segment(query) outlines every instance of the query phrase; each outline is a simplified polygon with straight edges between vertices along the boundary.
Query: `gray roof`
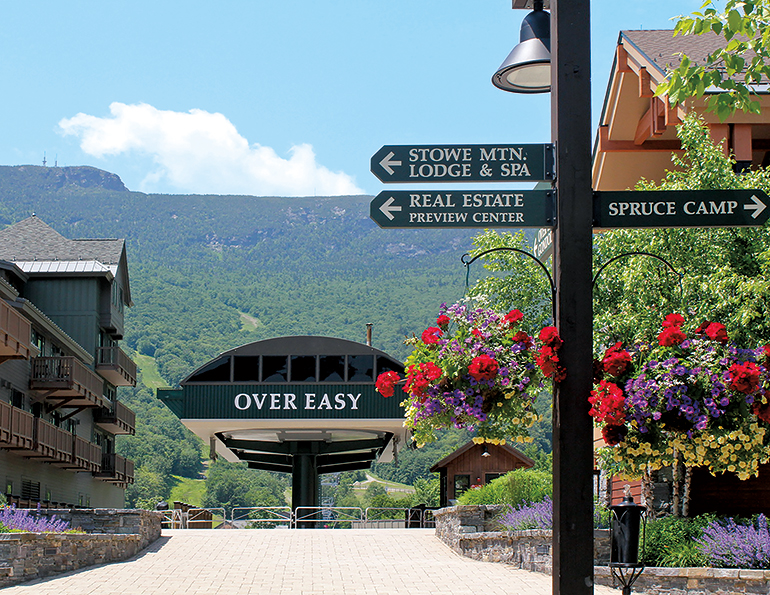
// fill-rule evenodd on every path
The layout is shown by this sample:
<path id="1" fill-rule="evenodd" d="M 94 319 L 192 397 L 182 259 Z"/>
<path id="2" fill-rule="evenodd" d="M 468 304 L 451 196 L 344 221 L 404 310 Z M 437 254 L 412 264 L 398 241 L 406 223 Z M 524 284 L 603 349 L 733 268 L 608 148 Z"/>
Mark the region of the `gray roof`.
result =
<path id="1" fill-rule="evenodd" d="M 723 37 L 719 36 L 712 32 L 708 32 L 701 35 L 680 35 L 674 36 L 674 30 L 633 30 L 621 31 L 620 35 L 621 41 L 627 40 L 645 54 L 661 73 L 678 66 L 681 61 L 680 55 L 685 54 L 695 65 L 702 65 L 709 54 L 720 48 L 724 47 L 726 43 Z M 751 52 L 744 55 L 748 60 L 756 54 Z"/>
<path id="2" fill-rule="evenodd" d="M 104 265 L 118 265 L 124 250 L 124 240 L 116 239 L 85 239 L 71 240 L 64 237 L 37 217 L 33 216 L 0 230 L 0 259 L 16 262 L 43 261 L 96 261 Z"/>

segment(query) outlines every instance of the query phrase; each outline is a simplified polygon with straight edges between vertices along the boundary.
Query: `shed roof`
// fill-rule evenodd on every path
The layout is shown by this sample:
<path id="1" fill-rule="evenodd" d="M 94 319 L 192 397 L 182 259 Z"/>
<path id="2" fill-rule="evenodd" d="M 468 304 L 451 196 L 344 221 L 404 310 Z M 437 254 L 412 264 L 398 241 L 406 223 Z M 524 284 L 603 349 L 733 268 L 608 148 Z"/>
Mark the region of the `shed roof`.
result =
<path id="1" fill-rule="evenodd" d="M 481 447 L 484 445 L 478 445 L 471 441 L 456 450 L 446 457 L 433 465 L 430 469 L 431 472 L 437 472 L 441 469 L 448 467 L 450 463 L 471 449 L 477 446 Z M 525 467 L 533 467 L 536 463 L 520 451 L 506 443 L 496 447 L 502 449 L 521 461 Z"/>

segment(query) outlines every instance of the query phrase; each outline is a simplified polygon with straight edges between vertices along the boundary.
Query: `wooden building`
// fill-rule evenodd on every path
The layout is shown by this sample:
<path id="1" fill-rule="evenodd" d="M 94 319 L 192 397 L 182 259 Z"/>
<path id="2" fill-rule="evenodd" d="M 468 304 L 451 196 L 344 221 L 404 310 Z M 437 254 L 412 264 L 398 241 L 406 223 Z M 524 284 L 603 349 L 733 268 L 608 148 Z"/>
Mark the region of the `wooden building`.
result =
<path id="1" fill-rule="evenodd" d="M 510 445 L 476 444 L 472 440 L 432 466 L 429 471 L 440 474 L 440 506 L 445 507 L 449 505 L 466 490 L 477 485 L 484 485 L 510 471 L 520 468 L 530 468 L 534 466 L 534 462 L 518 450 Z"/>
<path id="2" fill-rule="evenodd" d="M 136 365 L 118 345 L 123 336 L 124 308 L 131 305 L 124 240 L 69 240 L 34 216 L 0 230 L 0 479 L 7 501 L 20 507 L 124 507 L 124 488 L 133 481 L 133 463 L 115 452 L 115 435 L 135 433 L 135 414 L 118 399 L 117 387 L 136 385 Z"/>

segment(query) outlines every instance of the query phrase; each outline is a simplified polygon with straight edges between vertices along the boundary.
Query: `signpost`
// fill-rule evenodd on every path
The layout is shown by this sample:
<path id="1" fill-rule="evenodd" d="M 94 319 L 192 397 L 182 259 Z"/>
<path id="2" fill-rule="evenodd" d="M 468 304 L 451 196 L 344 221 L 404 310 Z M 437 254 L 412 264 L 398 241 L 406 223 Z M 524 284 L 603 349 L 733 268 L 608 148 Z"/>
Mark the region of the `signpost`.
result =
<path id="1" fill-rule="evenodd" d="M 543 228 L 538 231 L 533 242 L 532 249 L 533 255 L 543 263 L 549 258 L 553 256 L 553 230 L 549 228 Z"/>
<path id="2" fill-rule="evenodd" d="M 370 204 L 370 216 L 381 228 L 410 228 L 414 227 L 437 228 L 482 228 L 486 227 L 541 228 L 555 225 L 554 192 L 550 190 L 465 190 L 448 192 L 426 191 L 388 191 L 379 193 Z"/>
<path id="3" fill-rule="evenodd" d="M 594 228 L 655 228 L 678 227 L 723 227 L 762 226 L 770 217 L 770 196 L 759 190 L 693 190 L 689 191 L 622 191 L 614 192 L 600 191 L 594 192 L 593 206 L 594 212 Z"/>
<path id="4" fill-rule="evenodd" d="M 426 183 L 473 182 L 550 181 L 554 179 L 554 153 L 552 144 L 518 144 L 514 145 L 420 145 L 416 146 L 388 145 L 381 148 L 371 159 L 371 172 L 383 183 Z"/>

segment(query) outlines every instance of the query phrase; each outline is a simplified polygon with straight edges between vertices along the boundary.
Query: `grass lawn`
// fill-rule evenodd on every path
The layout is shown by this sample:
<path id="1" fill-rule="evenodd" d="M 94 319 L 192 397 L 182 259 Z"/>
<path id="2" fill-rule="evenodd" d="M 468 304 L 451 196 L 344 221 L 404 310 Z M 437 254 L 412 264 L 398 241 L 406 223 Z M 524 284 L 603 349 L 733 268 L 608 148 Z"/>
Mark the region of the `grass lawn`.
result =
<path id="1" fill-rule="evenodd" d="M 205 479 L 194 479 L 177 476 L 173 476 L 176 484 L 172 487 L 168 502 L 180 501 L 197 507 L 201 507 L 205 491 Z"/>
<path id="2" fill-rule="evenodd" d="M 144 355 L 134 352 L 131 355 L 138 368 L 141 381 L 144 385 L 151 389 L 164 388 L 168 386 L 167 382 L 163 380 L 158 371 L 154 358 L 150 356 Z"/>

